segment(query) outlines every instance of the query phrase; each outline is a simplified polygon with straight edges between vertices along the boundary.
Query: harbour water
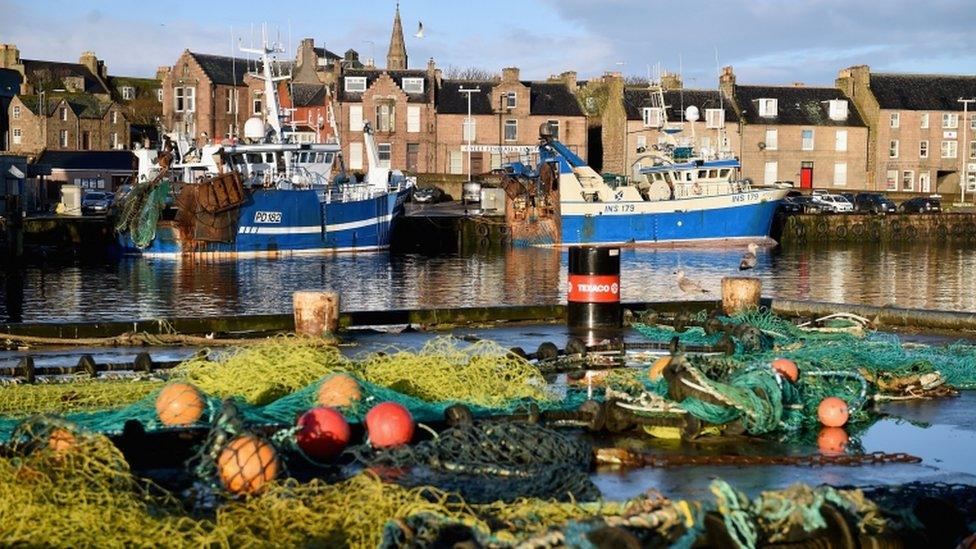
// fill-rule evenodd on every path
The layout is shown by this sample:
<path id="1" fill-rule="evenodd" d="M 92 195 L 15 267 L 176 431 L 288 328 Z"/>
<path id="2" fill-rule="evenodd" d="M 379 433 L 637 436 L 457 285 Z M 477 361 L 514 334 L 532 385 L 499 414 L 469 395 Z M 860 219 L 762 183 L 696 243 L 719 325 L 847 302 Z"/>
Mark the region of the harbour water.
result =
<path id="1" fill-rule="evenodd" d="M 0 272 L 4 290 L 0 297 L 0 321 L 116 320 L 290 312 L 292 291 L 317 287 L 341 291 L 344 310 L 363 310 L 515 304 L 546 304 L 566 301 L 566 251 L 547 249 L 514 249 L 492 254 L 431 256 L 372 253 L 317 257 L 199 263 L 131 258 L 110 261 L 45 259 Z M 976 248 L 972 244 L 918 243 L 888 244 L 840 243 L 760 250 L 757 267 L 749 273 L 762 279 L 764 295 L 786 298 L 976 312 Z M 741 249 L 629 249 L 622 251 L 622 299 L 628 301 L 682 299 L 673 272 L 680 269 L 717 295 L 722 277 L 737 273 Z"/>

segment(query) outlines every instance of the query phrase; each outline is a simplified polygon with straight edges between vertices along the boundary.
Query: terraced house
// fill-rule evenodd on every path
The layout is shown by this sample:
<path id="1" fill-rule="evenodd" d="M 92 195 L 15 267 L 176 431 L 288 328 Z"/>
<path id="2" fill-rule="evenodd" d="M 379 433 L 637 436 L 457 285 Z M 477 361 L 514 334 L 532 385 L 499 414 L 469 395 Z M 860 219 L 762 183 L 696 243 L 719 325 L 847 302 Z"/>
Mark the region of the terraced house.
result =
<path id="1" fill-rule="evenodd" d="M 847 94 L 864 115 L 871 132 L 868 154 L 868 170 L 872 189 L 885 191 L 959 193 L 961 181 L 968 181 L 967 192 L 976 192 L 976 111 L 976 76 L 872 73 L 869 67 L 862 65 L 840 70 L 836 85 Z"/>

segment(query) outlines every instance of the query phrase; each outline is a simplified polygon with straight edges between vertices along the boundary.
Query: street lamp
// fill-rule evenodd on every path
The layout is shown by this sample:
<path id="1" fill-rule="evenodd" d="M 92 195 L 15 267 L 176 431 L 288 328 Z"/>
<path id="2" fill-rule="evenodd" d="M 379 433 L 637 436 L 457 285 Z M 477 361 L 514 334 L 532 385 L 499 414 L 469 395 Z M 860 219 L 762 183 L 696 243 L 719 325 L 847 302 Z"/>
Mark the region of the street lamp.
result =
<path id="1" fill-rule="evenodd" d="M 473 93 L 480 93 L 480 87 L 476 86 L 472 88 L 459 87 L 459 92 L 467 95 L 467 116 L 464 122 L 464 130 L 467 146 L 467 154 L 468 182 L 472 181 L 472 166 L 471 162 L 472 136 L 473 131 L 471 113 L 471 97 Z M 467 213 L 467 205 L 464 199 L 464 192 L 462 186 L 462 200 L 465 204 L 465 213 Z"/>

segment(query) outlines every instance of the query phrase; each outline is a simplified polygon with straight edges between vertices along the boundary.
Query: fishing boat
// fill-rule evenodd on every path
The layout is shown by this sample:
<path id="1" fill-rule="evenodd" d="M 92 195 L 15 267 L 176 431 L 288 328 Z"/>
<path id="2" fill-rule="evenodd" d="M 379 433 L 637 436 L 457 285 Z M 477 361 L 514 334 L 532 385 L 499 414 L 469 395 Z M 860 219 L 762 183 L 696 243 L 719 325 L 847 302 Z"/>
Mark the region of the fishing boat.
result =
<path id="1" fill-rule="evenodd" d="M 632 181 L 622 184 L 607 181 L 567 147 L 552 137 L 549 127 L 544 123 L 540 129 L 539 166 L 534 170 L 520 163 L 506 164 L 504 185 L 509 201 L 507 219 L 514 245 L 563 245 L 586 244 L 609 245 L 714 244 L 768 240 L 775 210 L 789 189 L 753 185 L 752 181 L 740 178 L 740 162 L 727 151 L 695 151 L 693 135 L 687 139 L 680 138 L 682 127 L 664 122 L 665 139 L 649 156 L 654 162 L 640 170 Z M 687 120 L 697 120 L 698 109 L 691 105 L 685 114 Z"/>
<path id="2" fill-rule="evenodd" d="M 168 139 L 162 151 L 144 149 L 133 151 L 139 161 L 138 182 L 123 202 L 117 224 L 119 244 L 123 253 L 155 257 L 219 257 L 242 258 L 387 249 L 393 228 L 404 210 L 404 203 L 416 179 L 381 165 L 370 123 L 364 123 L 363 131 L 369 169 L 364 181 L 356 181 L 344 176 L 332 178 L 334 164 L 341 161 L 340 143 L 300 143 L 282 124 L 276 84 L 289 76 L 275 73 L 272 54 L 284 51 L 277 45 L 269 47 L 266 40 L 263 48 L 241 50 L 260 55 L 262 72 L 254 75 L 264 81 L 266 104 L 265 116 L 251 118 L 244 125 L 244 142 L 229 140 L 194 148 L 188 139 Z M 330 117 L 335 128 L 335 118 L 330 108 Z"/>

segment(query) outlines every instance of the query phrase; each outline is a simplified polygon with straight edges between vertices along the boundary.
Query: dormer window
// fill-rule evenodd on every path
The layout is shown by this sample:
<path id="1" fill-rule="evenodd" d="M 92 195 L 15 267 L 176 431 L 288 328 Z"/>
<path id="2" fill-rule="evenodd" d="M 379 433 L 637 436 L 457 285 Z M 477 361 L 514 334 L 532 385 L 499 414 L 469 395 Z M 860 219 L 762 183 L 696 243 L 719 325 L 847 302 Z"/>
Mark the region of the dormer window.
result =
<path id="1" fill-rule="evenodd" d="M 418 94 L 424 92 L 424 78 L 402 78 L 402 88 L 405 93 L 411 93 Z"/>
<path id="2" fill-rule="evenodd" d="M 507 92 L 503 98 L 503 103 L 506 109 L 515 109 L 517 105 L 517 94 L 514 92 Z"/>
<path id="3" fill-rule="evenodd" d="M 345 92 L 351 92 L 358 93 L 366 91 L 366 77 L 345 77 L 344 81 L 345 83 Z"/>
<path id="4" fill-rule="evenodd" d="M 778 114 L 778 100 L 770 98 L 761 98 L 759 101 L 759 116 L 767 118 L 775 118 Z"/>
<path id="5" fill-rule="evenodd" d="M 829 100 L 829 119 L 836 121 L 845 121 L 848 117 L 848 102 L 845 100 Z"/>
<path id="6" fill-rule="evenodd" d="M 658 128 L 663 125 L 663 110 L 658 107 L 646 107 L 642 109 L 642 118 L 644 126 Z"/>
<path id="7" fill-rule="evenodd" d="M 133 100 L 135 97 L 135 87 L 125 86 L 121 88 L 122 100 Z"/>
<path id="8" fill-rule="evenodd" d="M 706 109 L 705 111 L 706 127 L 710 129 L 718 129 L 724 127 L 724 111 L 721 109 Z"/>

